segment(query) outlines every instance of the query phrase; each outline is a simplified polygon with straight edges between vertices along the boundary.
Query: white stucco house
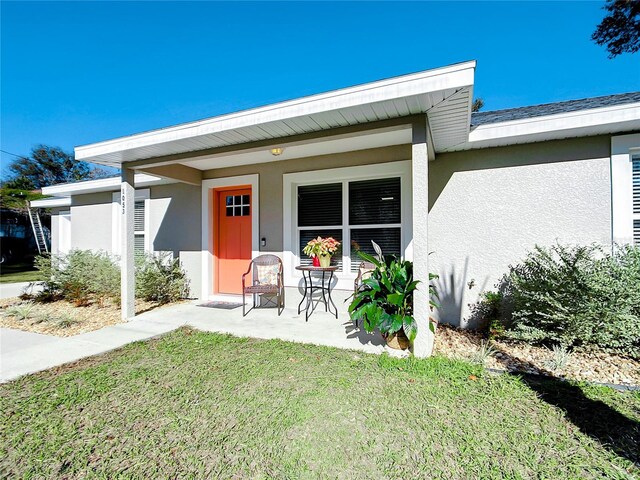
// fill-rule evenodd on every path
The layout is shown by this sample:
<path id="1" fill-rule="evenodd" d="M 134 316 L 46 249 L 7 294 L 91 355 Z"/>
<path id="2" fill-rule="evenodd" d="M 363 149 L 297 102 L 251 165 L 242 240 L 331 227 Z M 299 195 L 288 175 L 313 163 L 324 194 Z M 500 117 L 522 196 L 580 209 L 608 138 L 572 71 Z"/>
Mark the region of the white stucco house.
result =
<path id="1" fill-rule="evenodd" d="M 440 320 L 471 327 L 471 305 L 535 244 L 548 245 L 557 241 L 578 244 L 640 241 L 640 92 L 472 114 L 476 62 L 467 62 L 82 146 L 75 148 L 75 158 L 122 169 L 121 177 L 45 187 L 42 192 L 53 197 L 33 204 L 52 209 L 52 252 L 65 252 L 72 248 L 102 250 L 120 255 L 123 268 L 123 316 L 133 316 L 133 251 L 168 252 L 180 258 L 191 280 L 192 293 L 203 299 L 237 293 L 236 263 L 246 266 L 249 258 L 268 251 L 283 258 L 285 286 L 295 294 L 302 278 L 295 267 L 306 260 L 300 249 L 313 236 L 330 234 L 344 243 L 339 257 L 336 290 L 351 290 L 358 262 L 354 249 L 356 244 L 365 249 L 373 238 L 388 253 L 398 253 L 414 261 L 415 277 L 426 280 L 429 270 L 439 274 Z M 417 354 L 429 353 L 428 300 L 425 288 L 417 293 L 415 310 L 421 329 L 414 346 Z"/>

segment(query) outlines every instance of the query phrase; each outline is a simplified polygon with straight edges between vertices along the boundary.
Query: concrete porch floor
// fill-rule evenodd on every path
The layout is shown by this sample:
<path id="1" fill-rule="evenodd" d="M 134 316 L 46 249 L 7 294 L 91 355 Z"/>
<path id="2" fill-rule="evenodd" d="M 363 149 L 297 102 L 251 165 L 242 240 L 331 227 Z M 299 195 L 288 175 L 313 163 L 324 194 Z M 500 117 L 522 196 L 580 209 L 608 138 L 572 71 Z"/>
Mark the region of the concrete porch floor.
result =
<path id="1" fill-rule="evenodd" d="M 187 325 L 200 330 L 222 333 L 228 333 L 236 336 L 266 339 L 275 339 L 358 350 L 370 353 L 383 353 L 385 344 L 380 335 L 370 334 L 354 326 L 344 308 L 338 308 L 338 319 L 333 315 L 324 311 L 324 307 L 321 303 L 306 322 L 304 311 L 297 313 L 297 306 L 285 308 L 279 317 L 275 308 L 255 308 L 243 317 L 241 307 L 229 310 L 198 306 L 204 302 L 194 302 L 193 304 L 177 306 L 171 313 L 158 310 L 156 315 L 183 315 Z"/>

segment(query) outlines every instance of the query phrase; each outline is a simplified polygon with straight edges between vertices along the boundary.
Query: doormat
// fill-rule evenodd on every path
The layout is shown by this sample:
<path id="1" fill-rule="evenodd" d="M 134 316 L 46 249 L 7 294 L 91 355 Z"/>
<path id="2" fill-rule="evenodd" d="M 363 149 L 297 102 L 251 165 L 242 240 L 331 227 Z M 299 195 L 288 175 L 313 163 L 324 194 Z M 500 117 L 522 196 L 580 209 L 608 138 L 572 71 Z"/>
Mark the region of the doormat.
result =
<path id="1" fill-rule="evenodd" d="M 200 304 L 198 306 L 210 308 L 215 308 L 220 309 L 231 310 L 237 308 L 242 307 L 242 303 L 227 302 L 221 301 L 211 301 L 206 303 Z"/>

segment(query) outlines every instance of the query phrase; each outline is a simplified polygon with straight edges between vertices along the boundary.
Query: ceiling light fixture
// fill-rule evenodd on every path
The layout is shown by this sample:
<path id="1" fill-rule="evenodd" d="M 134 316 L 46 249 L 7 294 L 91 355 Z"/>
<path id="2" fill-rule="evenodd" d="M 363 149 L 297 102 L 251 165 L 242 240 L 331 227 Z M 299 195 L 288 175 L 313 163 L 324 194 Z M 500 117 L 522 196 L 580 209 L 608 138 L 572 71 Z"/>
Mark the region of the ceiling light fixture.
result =
<path id="1" fill-rule="evenodd" d="M 275 147 L 270 150 L 271 154 L 275 156 L 278 156 L 282 154 L 284 149 L 281 147 Z"/>

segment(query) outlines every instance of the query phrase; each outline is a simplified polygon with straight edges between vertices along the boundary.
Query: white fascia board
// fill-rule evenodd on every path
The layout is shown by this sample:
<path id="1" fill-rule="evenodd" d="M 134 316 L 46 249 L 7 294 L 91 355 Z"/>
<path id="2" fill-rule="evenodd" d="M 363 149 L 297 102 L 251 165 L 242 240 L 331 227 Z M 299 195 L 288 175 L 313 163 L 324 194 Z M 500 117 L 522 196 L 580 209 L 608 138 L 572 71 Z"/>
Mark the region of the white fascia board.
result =
<path id="1" fill-rule="evenodd" d="M 102 192 L 119 190 L 121 183 L 120 177 L 110 177 L 108 178 L 71 183 L 50 186 L 41 188 L 44 195 L 60 196 Z M 151 175 L 145 174 L 135 174 L 134 181 L 136 188 L 169 183 L 175 183 L 175 182 Z"/>
<path id="2" fill-rule="evenodd" d="M 627 104 L 565 113 L 483 125 L 479 126 L 469 133 L 469 142 L 448 150 L 461 150 L 539 141 L 578 136 L 640 129 L 640 103 Z"/>
<path id="3" fill-rule="evenodd" d="M 86 160 L 97 156 L 179 140 L 258 125 L 266 123 L 352 107 L 361 105 L 434 92 L 447 89 L 473 86 L 476 61 L 471 61 L 455 65 L 392 78 L 279 103 L 161 129 L 82 146 L 75 147 L 75 159 Z"/>
<path id="4" fill-rule="evenodd" d="M 30 206 L 34 208 L 42 208 L 65 207 L 71 205 L 71 197 L 57 197 L 53 198 L 49 198 L 37 200 L 30 201 Z"/>

